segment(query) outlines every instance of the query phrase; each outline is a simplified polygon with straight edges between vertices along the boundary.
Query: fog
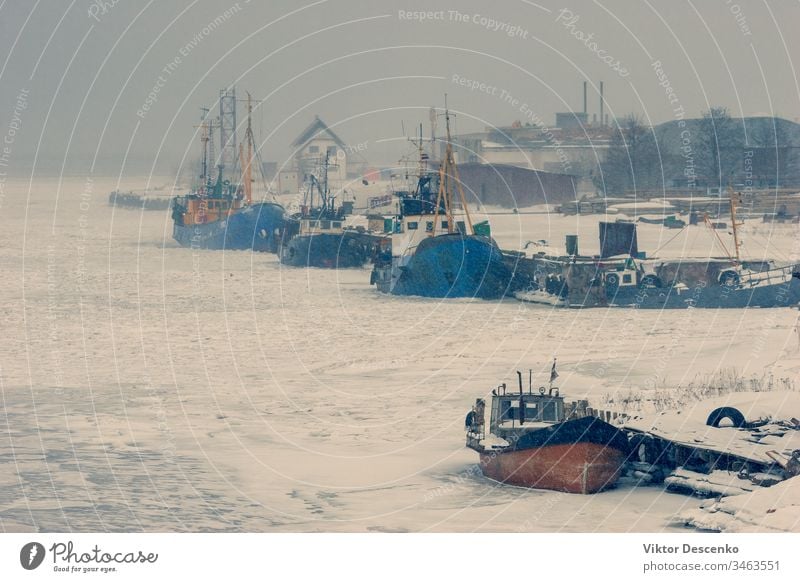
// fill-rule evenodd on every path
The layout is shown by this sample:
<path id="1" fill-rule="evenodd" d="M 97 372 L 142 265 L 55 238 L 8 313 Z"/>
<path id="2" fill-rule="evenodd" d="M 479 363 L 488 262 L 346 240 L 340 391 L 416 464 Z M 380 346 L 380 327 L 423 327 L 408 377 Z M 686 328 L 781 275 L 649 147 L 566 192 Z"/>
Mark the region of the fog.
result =
<path id="1" fill-rule="evenodd" d="M 291 154 L 290 143 L 317 114 L 349 144 L 362 144 L 365 156 L 373 165 L 394 163 L 409 147 L 404 138 L 421 122 L 428 123 L 430 107 L 448 105 L 456 113 L 455 132 L 478 131 L 488 125 L 506 125 L 534 114 L 550 124 L 556 111 L 582 110 L 582 82 L 589 81 L 588 118 L 599 111 L 597 85 L 604 80 L 607 113 L 611 119 L 634 111 L 653 124 L 672 119 L 679 105 L 690 118 L 715 105 L 726 106 L 733 116 L 772 115 L 796 119 L 800 92 L 794 65 L 800 46 L 792 25 L 800 20 L 800 4 L 747 1 L 702 3 L 684 2 L 573 1 L 567 4 L 521 0 L 489 4 L 477 0 L 367 3 L 353 0 L 239 2 L 131 2 L 120 0 L 77 0 L 70 3 L 48 1 L 0 3 L 0 101 L 0 131 L 5 139 L 4 168 L 12 175 L 172 173 L 195 158 L 200 106 L 215 107 L 219 89 L 234 84 L 241 98 L 248 90 L 257 101 L 254 121 L 263 159 L 284 163 Z"/>

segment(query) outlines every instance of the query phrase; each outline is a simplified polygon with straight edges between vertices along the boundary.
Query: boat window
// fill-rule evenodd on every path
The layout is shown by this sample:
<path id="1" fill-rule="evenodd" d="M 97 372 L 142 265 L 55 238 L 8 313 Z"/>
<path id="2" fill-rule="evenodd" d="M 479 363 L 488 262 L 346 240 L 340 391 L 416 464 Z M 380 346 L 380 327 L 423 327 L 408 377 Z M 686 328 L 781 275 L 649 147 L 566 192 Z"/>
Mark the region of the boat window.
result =
<path id="1" fill-rule="evenodd" d="M 448 222 L 443 220 L 441 224 L 443 229 L 447 229 L 448 227 Z"/>
<path id="2" fill-rule="evenodd" d="M 332 223 L 332 227 L 335 228 L 341 228 L 342 226 L 342 222 L 338 221 L 336 221 Z"/>
<path id="3" fill-rule="evenodd" d="M 536 408 L 536 402 L 525 402 L 525 420 L 539 420 L 539 412 Z"/>
<path id="4" fill-rule="evenodd" d="M 408 230 L 417 230 L 418 228 L 418 223 L 416 222 L 408 222 L 407 225 L 408 226 Z"/>
<path id="5" fill-rule="evenodd" d="M 432 232 L 433 230 L 433 222 L 431 221 L 427 221 L 426 224 L 426 231 L 428 232 Z"/>
<path id="6" fill-rule="evenodd" d="M 550 401 L 548 402 L 544 402 L 542 408 L 542 421 L 558 421 L 557 408 L 557 403 L 554 401 Z"/>
<path id="7" fill-rule="evenodd" d="M 322 230 L 326 230 L 330 229 L 330 221 L 326 221 L 326 220 L 320 222 L 320 227 Z"/>
<path id="8" fill-rule="evenodd" d="M 632 281 L 632 277 L 630 274 L 626 274 L 624 275 L 623 276 L 623 283 L 631 283 Z"/>

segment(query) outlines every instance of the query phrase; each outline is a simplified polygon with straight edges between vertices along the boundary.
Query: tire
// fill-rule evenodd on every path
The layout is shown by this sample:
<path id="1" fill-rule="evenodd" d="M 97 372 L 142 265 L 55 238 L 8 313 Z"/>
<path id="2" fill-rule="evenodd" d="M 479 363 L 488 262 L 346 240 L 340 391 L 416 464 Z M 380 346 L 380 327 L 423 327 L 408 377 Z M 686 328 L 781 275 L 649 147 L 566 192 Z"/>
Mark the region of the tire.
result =
<path id="1" fill-rule="evenodd" d="M 662 288 L 662 283 L 659 277 L 652 274 L 648 274 L 643 277 L 640 283 L 640 287 L 647 288 Z"/>
<path id="2" fill-rule="evenodd" d="M 740 278 L 737 272 L 728 270 L 721 273 L 719 279 L 720 285 L 726 287 L 735 287 L 739 285 Z"/>
<path id="3" fill-rule="evenodd" d="M 605 281 L 606 287 L 610 288 L 614 288 L 618 287 L 620 282 L 620 278 L 618 274 L 614 273 L 607 273 L 605 276 Z"/>
<path id="4" fill-rule="evenodd" d="M 745 417 L 738 409 L 731 407 L 721 407 L 712 411 L 707 420 L 706 425 L 718 428 L 721 422 L 726 419 L 730 420 L 735 428 L 742 428 L 746 423 Z"/>

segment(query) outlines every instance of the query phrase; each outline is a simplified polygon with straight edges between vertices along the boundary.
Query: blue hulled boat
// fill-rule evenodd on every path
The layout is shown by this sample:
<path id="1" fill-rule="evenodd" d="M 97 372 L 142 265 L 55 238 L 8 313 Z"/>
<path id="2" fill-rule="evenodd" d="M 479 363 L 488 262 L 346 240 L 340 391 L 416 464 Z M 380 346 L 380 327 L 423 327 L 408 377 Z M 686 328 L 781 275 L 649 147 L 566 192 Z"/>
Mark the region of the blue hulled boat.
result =
<path id="1" fill-rule="evenodd" d="M 173 203 L 173 238 L 182 246 L 186 247 L 219 250 L 251 250 L 269 252 L 277 252 L 280 240 L 280 229 L 285 212 L 280 204 L 270 202 L 239 205 L 236 198 L 226 197 L 217 198 L 203 195 L 201 191 L 174 198 Z"/>
<path id="2" fill-rule="evenodd" d="M 508 293 L 514 277 L 501 251 L 490 235 L 488 225 L 480 232 L 473 226 L 453 156 L 449 130 L 450 115 L 446 109 L 447 141 L 445 155 L 438 171 L 427 170 L 428 155 L 423 152 L 421 137 L 419 143 L 420 165 L 416 187 L 413 191 L 396 192 L 400 212 L 391 221 L 391 250 L 376 258 L 371 279 L 380 291 L 392 294 L 442 298 L 471 297 L 486 299 L 502 298 Z M 456 218 L 454 190 L 458 191 L 462 215 Z"/>
<path id="3" fill-rule="evenodd" d="M 327 153 L 320 163 L 319 175 L 309 174 L 306 199 L 299 213 L 284 220 L 279 256 L 282 264 L 297 267 L 338 268 L 358 268 L 366 264 L 372 255 L 375 247 L 384 236 L 377 236 L 362 229 L 360 230 L 345 226 L 346 218 L 352 213 L 353 202 L 345 202 L 336 207 L 336 197 L 332 195 L 328 185 L 329 159 Z"/>
<path id="4" fill-rule="evenodd" d="M 213 125 L 205 118 L 201 127 L 202 159 L 201 184 L 192 192 L 172 199 L 173 237 L 181 246 L 217 250 L 249 250 L 277 252 L 280 242 L 281 228 L 285 212 L 282 205 L 269 201 L 253 203 L 251 169 L 253 162 L 254 141 L 250 118 L 252 110 L 248 94 L 248 121 L 246 133 L 247 155 L 240 146 L 239 154 L 242 171 L 242 184 L 236 184 L 224 179 L 221 165 L 214 183 L 209 176 L 209 160 L 212 156 L 210 150 L 213 139 Z"/>

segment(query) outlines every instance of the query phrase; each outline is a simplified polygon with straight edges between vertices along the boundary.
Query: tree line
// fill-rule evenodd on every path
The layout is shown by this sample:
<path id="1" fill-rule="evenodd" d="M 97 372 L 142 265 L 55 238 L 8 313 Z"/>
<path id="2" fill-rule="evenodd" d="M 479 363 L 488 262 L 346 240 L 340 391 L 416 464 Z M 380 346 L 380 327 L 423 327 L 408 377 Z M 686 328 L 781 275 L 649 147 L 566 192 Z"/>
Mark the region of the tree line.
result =
<path id="1" fill-rule="evenodd" d="M 630 114 L 619 120 L 613 130 L 605 158 L 593 178 L 595 185 L 608 196 L 639 190 L 705 188 L 747 187 L 758 188 L 800 186 L 800 152 L 795 145 L 800 139 L 797 124 L 778 118 L 732 118 L 725 107 L 712 107 L 698 119 L 670 122 L 656 126 L 648 126 L 638 115 Z"/>

